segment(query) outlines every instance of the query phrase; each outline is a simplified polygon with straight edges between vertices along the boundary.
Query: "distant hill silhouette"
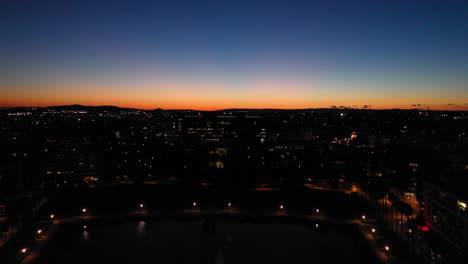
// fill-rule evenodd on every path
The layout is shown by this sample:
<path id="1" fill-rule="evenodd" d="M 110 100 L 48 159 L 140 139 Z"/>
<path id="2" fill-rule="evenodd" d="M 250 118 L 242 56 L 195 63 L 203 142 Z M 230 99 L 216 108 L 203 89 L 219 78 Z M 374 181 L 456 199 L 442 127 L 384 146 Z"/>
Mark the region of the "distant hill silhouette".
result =
<path id="1" fill-rule="evenodd" d="M 241 111 L 256 112 L 293 112 L 316 111 L 428 111 L 428 110 L 412 109 L 401 109 L 397 108 L 393 109 L 380 109 L 358 108 L 349 108 L 341 109 L 336 107 L 324 108 L 314 108 L 292 109 L 259 108 L 231 108 L 215 110 L 211 110 L 181 109 L 165 109 L 157 108 L 148 110 L 133 108 L 125 108 L 111 105 L 93 106 L 86 106 L 78 104 L 74 104 L 72 105 L 51 106 L 43 107 L 36 107 L 32 106 L 24 107 L 0 107 L 0 111 L 5 112 L 32 111 L 47 111 L 48 109 L 53 110 L 90 111 L 106 111 L 110 112 L 127 111 L 135 111 L 158 112 L 168 111 L 173 112 L 179 112 L 183 111 L 188 112 L 237 112 Z M 461 113 L 467 110 L 459 110 Z M 435 112 L 438 110 L 430 110 Z"/>

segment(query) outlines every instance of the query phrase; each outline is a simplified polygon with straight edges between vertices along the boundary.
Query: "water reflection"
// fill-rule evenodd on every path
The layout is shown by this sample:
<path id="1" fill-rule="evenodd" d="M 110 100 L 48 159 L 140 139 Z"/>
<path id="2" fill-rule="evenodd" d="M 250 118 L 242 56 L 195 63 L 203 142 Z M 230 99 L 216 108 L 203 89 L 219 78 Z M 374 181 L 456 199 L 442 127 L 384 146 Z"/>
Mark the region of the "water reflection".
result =
<path id="1" fill-rule="evenodd" d="M 218 254 L 215 260 L 215 264 L 223 264 L 225 263 L 223 255 L 221 250 L 217 252 L 219 253 Z"/>
<path id="2" fill-rule="evenodd" d="M 137 230 L 139 234 L 144 234 L 145 232 L 146 222 L 144 221 L 139 221 L 138 225 L 138 229 Z"/>
<path id="3" fill-rule="evenodd" d="M 78 225 L 64 224 L 47 245 L 40 257 L 37 264 L 80 264 L 87 263 L 91 264 L 108 263 L 118 264 L 139 263 L 205 263 L 209 264 L 234 263 L 251 264 L 266 263 L 270 264 L 301 263 L 313 256 L 318 256 L 313 262 L 317 264 L 343 263 L 347 262 L 358 263 L 374 263 L 370 261 L 365 261 L 360 256 L 361 250 L 355 246 L 353 233 L 348 237 L 345 233 L 336 231 L 322 232 L 329 229 L 328 225 L 315 222 L 309 226 L 272 223 L 243 223 L 218 221 L 216 234 L 207 235 L 199 233 L 201 223 L 193 221 L 158 221 L 149 228 L 149 221 L 138 221 L 133 222 L 99 223 L 83 223 Z M 333 254 L 339 250 L 340 254 Z"/>
<path id="4" fill-rule="evenodd" d="M 88 241 L 89 240 L 89 236 L 88 231 L 84 230 L 86 231 L 83 231 L 82 235 L 84 240 Z"/>

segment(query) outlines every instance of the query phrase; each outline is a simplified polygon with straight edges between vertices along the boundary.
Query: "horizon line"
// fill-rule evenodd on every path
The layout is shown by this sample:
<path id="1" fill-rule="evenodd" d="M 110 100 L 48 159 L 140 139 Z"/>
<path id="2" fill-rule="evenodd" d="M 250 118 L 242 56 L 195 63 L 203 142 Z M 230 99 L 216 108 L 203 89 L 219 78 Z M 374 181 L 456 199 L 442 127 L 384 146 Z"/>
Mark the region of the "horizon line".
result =
<path id="1" fill-rule="evenodd" d="M 347 108 L 332 107 L 306 108 L 226 108 L 207 110 L 186 108 L 184 109 L 179 108 L 167 109 L 157 107 L 155 108 L 141 108 L 125 107 L 114 105 L 93 105 L 71 104 L 67 104 L 65 105 L 60 105 L 38 106 L 0 106 L 0 109 L 25 108 L 45 108 L 74 106 L 91 107 L 113 107 L 125 109 L 129 109 L 147 111 L 153 111 L 159 109 L 166 111 L 191 111 L 212 112 L 230 110 L 287 110 L 316 110 L 320 109 L 333 110 L 408 110 L 431 111 L 438 111 L 461 112 L 468 111 L 468 109 L 462 109 L 458 110 L 454 109 L 450 110 L 434 109 L 412 108 Z"/>

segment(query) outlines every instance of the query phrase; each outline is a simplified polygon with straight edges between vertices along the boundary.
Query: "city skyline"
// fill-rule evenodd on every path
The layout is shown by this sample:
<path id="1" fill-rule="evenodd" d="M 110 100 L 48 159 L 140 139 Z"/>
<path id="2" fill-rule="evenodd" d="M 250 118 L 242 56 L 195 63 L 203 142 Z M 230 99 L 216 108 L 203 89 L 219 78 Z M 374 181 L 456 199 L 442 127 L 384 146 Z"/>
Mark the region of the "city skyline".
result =
<path id="1" fill-rule="evenodd" d="M 18 0 L 1 3 L 0 16 L 0 264 L 203 263 L 283 264 L 293 263 L 468 264 L 468 0 L 165 0 Z"/>
<path id="2" fill-rule="evenodd" d="M 0 107 L 70 105 L 111 105 L 143 109 L 181 109 L 214 110 L 230 108 L 273 108 L 290 109 L 344 107 L 380 109 L 403 109 L 468 110 L 467 71 L 468 67 L 466 3 L 456 1 L 443 3 L 427 1 L 380 3 L 365 1 L 355 5 L 321 1 L 310 3 L 298 1 L 286 8 L 278 1 L 255 1 L 247 6 L 241 2 L 234 4 L 196 2 L 180 4 L 161 2 L 155 5 L 146 0 L 136 4 L 118 0 L 111 6 L 101 3 L 78 3 L 63 5 L 54 1 L 26 2 L 10 3 L 0 11 L 3 19 L 0 28 L 5 36 L 0 46 Z"/>

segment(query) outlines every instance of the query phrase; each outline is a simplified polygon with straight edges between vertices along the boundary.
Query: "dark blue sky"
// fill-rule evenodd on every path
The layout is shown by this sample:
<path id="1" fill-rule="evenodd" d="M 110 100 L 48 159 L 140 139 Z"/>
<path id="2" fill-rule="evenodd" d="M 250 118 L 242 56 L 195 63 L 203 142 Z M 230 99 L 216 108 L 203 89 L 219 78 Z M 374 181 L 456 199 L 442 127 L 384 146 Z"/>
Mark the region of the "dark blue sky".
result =
<path id="1" fill-rule="evenodd" d="M 378 107 L 407 106 L 417 103 L 442 106 L 451 103 L 462 106 L 468 102 L 467 74 L 468 64 L 468 3 L 464 1 L 273 1 L 200 1 L 10 1 L 0 9 L 2 39 L 0 43 L 0 92 L 14 104 L 37 100 L 38 104 L 48 104 L 40 97 L 53 93 L 59 103 L 73 103 L 72 98 L 85 98 L 92 96 L 86 87 L 94 87 L 104 95 L 110 93 L 126 96 L 136 91 L 145 97 L 158 97 L 153 101 L 139 101 L 137 97 L 131 98 L 131 105 L 166 104 L 185 105 L 190 103 L 171 96 L 169 90 L 202 98 L 210 93 L 205 102 L 206 108 L 235 106 L 247 101 L 254 106 L 282 105 L 278 101 L 282 94 L 295 93 L 285 99 L 284 107 L 321 106 L 325 104 L 373 104 Z M 115 99 L 118 105 L 126 102 Z M 266 98 L 257 98 L 265 93 Z"/>

